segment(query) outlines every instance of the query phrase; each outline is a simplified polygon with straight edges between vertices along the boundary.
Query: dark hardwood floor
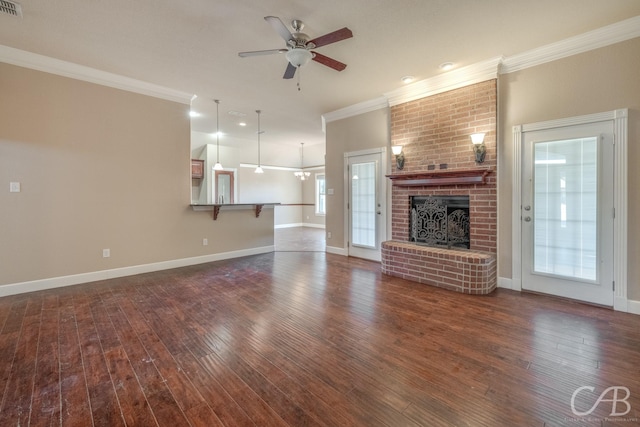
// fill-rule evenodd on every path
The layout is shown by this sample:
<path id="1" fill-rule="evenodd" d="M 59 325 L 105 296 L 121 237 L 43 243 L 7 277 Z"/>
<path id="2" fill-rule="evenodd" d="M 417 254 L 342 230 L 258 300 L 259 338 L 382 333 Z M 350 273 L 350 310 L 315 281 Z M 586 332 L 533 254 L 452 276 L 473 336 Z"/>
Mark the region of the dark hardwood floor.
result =
<path id="1" fill-rule="evenodd" d="M 325 252 L 326 246 L 325 229 L 321 228 L 307 227 L 287 227 L 285 228 L 276 228 L 274 234 L 274 243 L 276 251 L 316 251 Z"/>
<path id="2" fill-rule="evenodd" d="M 5 426 L 347 426 L 593 426 L 640 425 L 640 317 L 548 297 L 500 290 L 487 297 L 464 295 L 381 275 L 378 263 L 317 252 L 278 252 L 36 293 L 0 298 L 0 425 Z M 627 387 L 630 395 L 612 389 L 598 405 L 594 405 L 601 393 L 611 386 Z M 595 388 L 580 390 L 573 403 L 577 412 L 591 414 L 580 416 L 572 414 L 572 394 L 583 385 Z"/>

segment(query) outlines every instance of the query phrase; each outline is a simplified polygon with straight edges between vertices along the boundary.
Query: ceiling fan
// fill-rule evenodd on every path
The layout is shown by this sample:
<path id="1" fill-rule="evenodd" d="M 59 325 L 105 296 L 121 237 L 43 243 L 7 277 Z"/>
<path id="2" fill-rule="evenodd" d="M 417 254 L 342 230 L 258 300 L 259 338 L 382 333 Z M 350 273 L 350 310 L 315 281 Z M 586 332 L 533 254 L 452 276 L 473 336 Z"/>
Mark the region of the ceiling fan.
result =
<path id="1" fill-rule="evenodd" d="M 311 50 L 316 48 L 340 41 L 349 38 L 353 36 L 352 32 L 346 27 L 310 40 L 308 35 L 301 32 L 304 27 L 304 23 L 300 20 L 294 19 L 291 24 L 294 31 L 293 33 L 289 30 L 279 18 L 274 16 L 266 16 L 265 19 L 286 42 L 286 48 L 266 50 L 242 52 L 238 54 L 241 57 L 245 57 L 284 53 L 288 61 L 288 64 L 283 77 L 285 79 L 289 79 L 293 78 L 298 68 L 313 60 L 338 71 L 342 71 L 346 68 L 346 64 Z"/>

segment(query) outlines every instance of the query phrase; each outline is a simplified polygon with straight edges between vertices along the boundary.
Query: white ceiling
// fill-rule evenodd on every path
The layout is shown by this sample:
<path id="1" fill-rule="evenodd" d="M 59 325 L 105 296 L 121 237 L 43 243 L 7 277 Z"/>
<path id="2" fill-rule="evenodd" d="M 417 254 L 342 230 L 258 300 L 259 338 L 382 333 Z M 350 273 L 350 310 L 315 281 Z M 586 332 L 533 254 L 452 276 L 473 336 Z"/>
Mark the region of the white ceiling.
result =
<path id="1" fill-rule="evenodd" d="M 204 132 L 216 131 L 214 98 L 220 100 L 220 130 L 239 140 L 254 141 L 257 124 L 256 108 L 261 110 L 262 142 L 298 146 L 302 142 L 308 145 L 324 144 L 321 114 L 377 98 L 402 86 L 401 76 L 412 75 L 421 80 L 443 73 L 438 66 L 447 60 L 461 67 L 501 56 L 510 56 L 639 15 L 640 0 L 327 0 L 320 2 L 297 0 L 203 0 L 180 1 L 152 0 L 21 0 L 23 18 L 0 14 L 0 44 L 144 81 L 199 96 L 191 107 L 204 115 L 192 121 L 193 130 Z M 347 64 L 346 70 L 338 72 L 312 61 L 299 70 L 301 90 L 297 90 L 298 76 L 291 80 L 281 79 L 287 63 L 283 55 L 239 58 L 237 52 L 285 47 L 283 40 L 263 18 L 269 15 L 278 16 L 288 26 L 293 18 L 305 22 L 304 32 L 313 38 L 346 26 L 353 31 L 353 38 L 319 48 L 318 52 Z M 237 127 L 238 116 L 229 115 L 228 111 L 245 113 L 248 127 Z"/>

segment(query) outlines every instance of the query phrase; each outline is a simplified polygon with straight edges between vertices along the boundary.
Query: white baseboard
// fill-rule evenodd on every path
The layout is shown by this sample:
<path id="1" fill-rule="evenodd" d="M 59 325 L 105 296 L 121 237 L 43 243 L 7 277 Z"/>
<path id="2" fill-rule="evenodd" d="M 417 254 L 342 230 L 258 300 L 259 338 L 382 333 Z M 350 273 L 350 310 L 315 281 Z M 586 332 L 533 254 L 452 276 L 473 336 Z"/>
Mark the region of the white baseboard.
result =
<path id="1" fill-rule="evenodd" d="M 0 286 L 0 297 L 55 288 L 133 275 L 182 267 L 216 261 L 266 253 L 273 252 L 276 248 L 273 246 L 268 246 L 193 257 L 146 264 L 72 275 L 49 278 L 11 284 Z"/>
<path id="2" fill-rule="evenodd" d="M 317 228 L 325 229 L 325 225 L 323 224 L 311 223 L 288 223 L 290 224 L 285 224 L 275 225 L 274 227 L 275 229 L 284 228 L 304 227 Z"/>
<path id="3" fill-rule="evenodd" d="M 303 225 L 303 223 L 287 223 L 289 224 L 285 224 L 275 225 L 274 228 L 276 229 L 285 228 L 302 227 Z"/>
<path id="4" fill-rule="evenodd" d="M 632 300 L 627 300 L 627 312 L 633 314 L 640 315 L 640 301 Z"/>
<path id="5" fill-rule="evenodd" d="M 303 227 L 317 228 L 324 229 L 325 229 L 325 225 L 324 224 L 310 223 L 303 223 Z"/>
<path id="6" fill-rule="evenodd" d="M 347 256 L 348 256 L 348 250 L 345 248 L 341 248 L 329 246 L 327 245 L 325 248 L 325 252 L 338 255 Z"/>
<path id="7" fill-rule="evenodd" d="M 640 301 L 629 300 L 625 298 L 619 298 L 614 298 L 613 310 L 617 311 L 626 312 L 640 315 Z M 510 278 L 499 277 L 497 284 L 498 288 L 512 289 L 513 290 L 520 291 L 520 289 L 514 289 L 512 279 Z"/>
<path id="8" fill-rule="evenodd" d="M 498 277 L 497 282 L 497 288 L 513 289 L 512 283 L 512 279 L 510 278 Z"/>

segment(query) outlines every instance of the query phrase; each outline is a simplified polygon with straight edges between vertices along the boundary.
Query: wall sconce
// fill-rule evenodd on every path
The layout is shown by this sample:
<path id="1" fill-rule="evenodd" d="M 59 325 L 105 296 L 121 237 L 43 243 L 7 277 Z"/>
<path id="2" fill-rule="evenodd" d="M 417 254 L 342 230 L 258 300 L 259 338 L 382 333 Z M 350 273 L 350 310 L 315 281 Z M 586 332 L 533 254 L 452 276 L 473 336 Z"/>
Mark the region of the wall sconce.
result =
<path id="1" fill-rule="evenodd" d="M 484 139 L 485 133 L 477 133 L 471 135 L 471 138 L 473 146 L 473 150 L 475 154 L 475 163 L 483 163 L 485 158 L 486 152 L 486 148 L 484 143 Z"/>
<path id="2" fill-rule="evenodd" d="M 393 145 L 391 148 L 393 154 L 395 155 L 396 159 L 396 166 L 398 170 L 402 170 L 404 166 L 404 161 L 403 146 L 401 145 Z"/>

